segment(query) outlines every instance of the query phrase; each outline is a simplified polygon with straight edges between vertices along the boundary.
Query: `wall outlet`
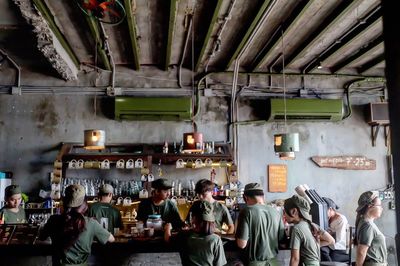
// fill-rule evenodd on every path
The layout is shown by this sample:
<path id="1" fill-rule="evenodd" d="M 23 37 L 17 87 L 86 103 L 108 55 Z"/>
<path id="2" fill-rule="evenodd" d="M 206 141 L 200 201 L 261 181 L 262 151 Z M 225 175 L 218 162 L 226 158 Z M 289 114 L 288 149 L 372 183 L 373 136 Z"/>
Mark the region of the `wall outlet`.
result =
<path id="1" fill-rule="evenodd" d="M 379 191 L 379 198 L 382 200 L 394 200 L 395 195 L 394 191 Z"/>
<path id="2" fill-rule="evenodd" d="M 390 201 L 389 204 L 389 209 L 391 210 L 395 210 L 396 209 L 395 204 L 395 202 L 394 201 Z"/>

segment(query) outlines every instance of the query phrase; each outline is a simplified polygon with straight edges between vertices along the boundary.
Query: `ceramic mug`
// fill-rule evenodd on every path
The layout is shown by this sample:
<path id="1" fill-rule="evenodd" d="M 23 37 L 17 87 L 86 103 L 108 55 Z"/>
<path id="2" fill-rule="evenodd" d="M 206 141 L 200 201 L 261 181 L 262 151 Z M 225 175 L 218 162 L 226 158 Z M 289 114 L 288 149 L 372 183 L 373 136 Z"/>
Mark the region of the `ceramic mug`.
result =
<path id="1" fill-rule="evenodd" d="M 152 174 L 148 174 L 147 179 L 148 182 L 150 182 L 154 181 L 154 175 Z"/>
<path id="2" fill-rule="evenodd" d="M 189 159 L 190 160 L 187 160 L 186 164 L 186 168 L 193 168 L 194 165 L 193 160 Z"/>
<path id="3" fill-rule="evenodd" d="M 93 162 L 91 161 L 85 161 L 83 167 L 89 169 L 87 168 L 92 168 L 93 166 Z"/>
<path id="4" fill-rule="evenodd" d="M 140 191 L 139 194 L 139 198 L 148 198 L 148 191 L 144 189 Z"/>
<path id="5" fill-rule="evenodd" d="M 93 161 L 92 164 L 92 168 L 96 169 L 100 169 L 101 167 L 101 163 L 98 161 Z"/>
<path id="6" fill-rule="evenodd" d="M 134 166 L 136 168 L 143 168 L 143 160 L 140 158 L 136 160 Z"/>
<path id="7" fill-rule="evenodd" d="M 116 206 L 117 205 L 122 205 L 123 203 L 123 198 L 122 197 L 118 197 L 117 200 Z"/>
<path id="8" fill-rule="evenodd" d="M 201 159 L 196 159 L 194 163 L 194 168 L 199 168 L 203 167 L 203 163 Z"/>
<path id="9" fill-rule="evenodd" d="M 116 168 L 119 169 L 124 169 L 125 167 L 125 161 L 123 159 L 119 159 L 116 163 Z"/>
<path id="10" fill-rule="evenodd" d="M 222 160 L 219 162 L 219 166 L 222 167 L 227 167 L 228 166 L 228 162 L 226 160 Z"/>
<path id="11" fill-rule="evenodd" d="M 100 168 L 103 169 L 110 169 L 110 161 L 107 159 L 106 159 L 102 161 L 100 165 Z"/>
<path id="12" fill-rule="evenodd" d="M 178 159 L 176 162 L 176 168 L 184 168 L 185 167 L 185 163 L 184 163 L 183 159 Z"/>
<path id="13" fill-rule="evenodd" d="M 141 175 L 141 180 L 142 182 L 146 182 L 147 180 L 147 176 L 148 175 L 145 174 Z"/>
<path id="14" fill-rule="evenodd" d="M 205 161 L 205 166 L 208 167 L 212 167 L 212 165 L 213 161 L 209 158 L 206 158 Z"/>
<path id="15" fill-rule="evenodd" d="M 128 169 L 133 169 L 134 167 L 134 160 L 132 159 L 130 159 L 126 161 L 126 163 L 125 168 Z"/>
<path id="16" fill-rule="evenodd" d="M 56 160 L 54 163 L 54 167 L 57 168 L 62 168 L 62 164 L 63 165 L 61 161 Z"/>
<path id="17" fill-rule="evenodd" d="M 123 202 L 123 206 L 130 206 L 132 202 L 131 198 L 129 197 L 125 197 L 127 198 L 124 198 Z"/>
<path id="18" fill-rule="evenodd" d="M 84 161 L 81 159 L 80 158 L 77 162 L 76 170 L 77 169 L 83 169 L 84 165 Z"/>
<path id="19" fill-rule="evenodd" d="M 68 164 L 68 168 L 71 169 L 76 169 L 77 163 L 78 162 L 74 159 L 72 159 Z"/>
<path id="20" fill-rule="evenodd" d="M 151 172 L 150 171 L 147 167 L 143 167 L 143 169 L 142 167 L 140 171 L 143 176 L 143 174 L 147 175 Z"/>

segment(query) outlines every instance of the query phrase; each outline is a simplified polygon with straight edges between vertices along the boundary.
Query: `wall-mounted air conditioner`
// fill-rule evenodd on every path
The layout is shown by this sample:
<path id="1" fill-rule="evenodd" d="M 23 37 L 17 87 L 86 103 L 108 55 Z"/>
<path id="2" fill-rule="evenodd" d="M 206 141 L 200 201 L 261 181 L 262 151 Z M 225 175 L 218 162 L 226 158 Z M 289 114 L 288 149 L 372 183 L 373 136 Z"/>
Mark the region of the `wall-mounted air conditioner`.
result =
<path id="1" fill-rule="evenodd" d="M 344 102 L 340 99 L 286 99 L 286 120 L 291 121 L 338 121 L 342 120 L 344 114 L 343 103 Z M 284 121 L 285 117 L 285 106 L 284 99 L 269 99 L 268 104 L 267 113 L 268 111 L 267 118 L 268 121 Z"/>
<path id="2" fill-rule="evenodd" d="M 192 114 L 192 99 L 187 97 L 166 98 L 144 97 L 115 97 L 115 120 L 136 120 L 159 121 L 168 121 L 191 120 Z"/>

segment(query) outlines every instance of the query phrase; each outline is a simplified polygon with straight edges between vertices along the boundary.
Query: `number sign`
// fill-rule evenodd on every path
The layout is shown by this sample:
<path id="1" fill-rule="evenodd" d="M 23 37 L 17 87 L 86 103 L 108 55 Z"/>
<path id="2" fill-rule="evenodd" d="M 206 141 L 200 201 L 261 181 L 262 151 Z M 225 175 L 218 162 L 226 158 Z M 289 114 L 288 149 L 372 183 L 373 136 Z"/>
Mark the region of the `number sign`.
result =
<path id="1" fill-rule="evenodd" d="M 376 161 L 372 159 L 369 159 L 364 156 L 315 156 L 311 158 L 319 167 L 335 168 L 339 169 L 354 170 L 376 170 Z"/>

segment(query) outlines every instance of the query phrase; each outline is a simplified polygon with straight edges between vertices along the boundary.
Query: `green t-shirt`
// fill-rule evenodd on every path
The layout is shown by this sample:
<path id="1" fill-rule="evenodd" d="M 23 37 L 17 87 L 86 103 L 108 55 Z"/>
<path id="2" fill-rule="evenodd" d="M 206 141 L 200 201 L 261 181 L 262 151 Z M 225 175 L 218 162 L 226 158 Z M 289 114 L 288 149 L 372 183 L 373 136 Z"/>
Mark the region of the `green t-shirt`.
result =
<path id="1" fill-rule="evenodd" d="M 232 225 L 233 223 L 233 221 L 228 209 L 226 206 L 217 201 L 214 201 L 212 205 L 213 205 L 213 211 L 215 219 L 215 224 L 218 229 L 221 230 L 222 228 L 223 223 L 225 223 L 227 225 Z M 188 213 L 188 215 L 186 219 L 187 222 L 190 223 L 190 218 L 191 208 Z"/>
<path id="2" fill-rule="evenodd" d="M 65 250 L 63 247 L 63 239 L 62 235 L 63 227 L 63 220 L 61 215 L 52 215 L 41 231 L 40 236 L 41 239 L 51 238 L 55 253 L 54 255 L 55 259 L 54 261 L 59 261 L 60 265 L 79 264 L 83 264 L 87 263 L 89 255 L 90 255 L 92 242 L 96 239 L 103 244 L 107 243 L 110 233 L 105 229 L 94 219 L 86 217 L 85 218 L 86 225 L 84 231 L 79 236 L 75 243 L 72 246 Z"/>
<path id="3" fill-rule="evenodd" d="M 385 237 L 380 231 L 373 221 L 362 219 L 358 226 L 357 233 L 357 237 L 358 243 L 369 246 L 367 252 L 365 261 L 368 262 L 387 263 L 387 253 L 386 246 Z"/>
<path id="4" fill-rule="evenodd" d="M 294 225 L 292 229 L 290 243 L 290 248 L 293 249 L 299 250 L 300 256 L 300 265 L 315 266 L 313 265 L 319 266 L 320 256 L 320 249 L 319 245 L 316 240 L 312 234 L 310 226 L 308 222 L 303 220 Z M 321 228 L 321 234 L 324 232 Z"/>
<path id="5" fill-rule="evenodd" d="M 219 266 L 224 265 L 227 263 L 223 246 L 220 236 L 214 234 L 205 236 L 191 231 L 187 233 L 181 233 L 179 234 L 175 243 L 179 243 L 179 247 L 181 259 L 184 266 Z"/>
<path id="6" fill-rule="evenodd" d="M 167 198 L 162 204 L 158 205 L 154 204 L 151 198 L 148 198 L 141 201 L 138 208 L 137 219 L 144 222 L 146 221 L 149 215 L 156 214 L 160 214 L 163 221 L 167 223 L 171 223 L 174 229 L 178 229 L 183 227 L 184 223 L 181 219 L 176 205 Z"/>
<path id="7" fill-rule="evenodd" d="M 240 213 L 238 219 L 238 223 L 236 235 L 236 238 L 248 241 L 245 250 L 247 257 L 249 263 L 256 262 L 267 261 L 275 258 L 278 252 L 278 243 L 284 239 L 284 227 L 281 215 L 273 208 L 269 206 L 261 204 L 255 204 L 257 205 L 246 206 Z"/>
<path id="8" fill-rule="evenodd" d="M 3 216 L 4 218 L 4 223 L 8 224 L 11 223 L 27 223 L 25 211 L 23 208 L 19 208 L 18 212 L 13 212 L 8 208 L 5 205 L 0 211 L 0 216 Z"/>
<path id="9" fill-rule="evenodd" d="M 96 219 L 102 226 L 104 223 L 106 228 L 107 226 L 108 231 L 112 233 L 114 232 L 114 228 L 118 228 L 122 229 L 123 225 L 121 217 L 119 210 L 114 207 L 110 204 L 108 203 L 96 202 L 92 204 L 91 204 L 89 208 L 89 212 L 88 216 L 91 217 L 96 218 Z"/>

